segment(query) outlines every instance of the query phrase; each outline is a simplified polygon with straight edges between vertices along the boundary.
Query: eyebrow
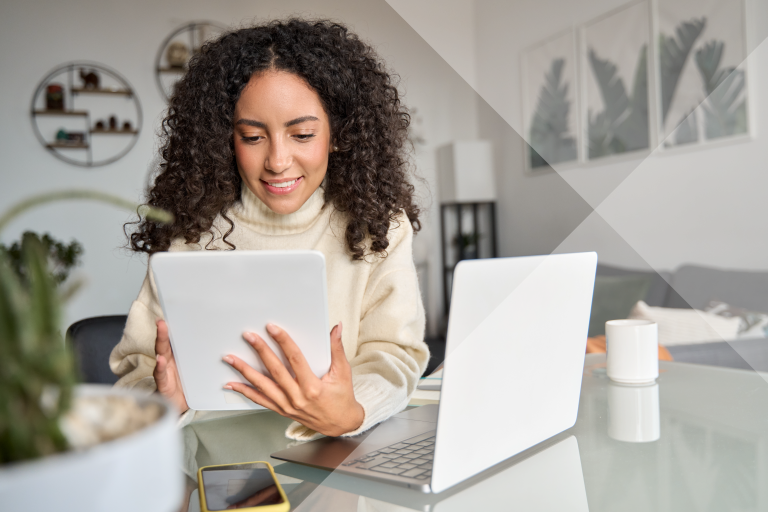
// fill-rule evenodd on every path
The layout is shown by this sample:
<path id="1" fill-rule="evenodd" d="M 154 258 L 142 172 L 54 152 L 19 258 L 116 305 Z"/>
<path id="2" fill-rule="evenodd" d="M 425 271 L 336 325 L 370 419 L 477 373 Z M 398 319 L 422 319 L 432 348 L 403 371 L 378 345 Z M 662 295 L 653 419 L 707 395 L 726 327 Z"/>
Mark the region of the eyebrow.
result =
<path id="1" fill-rule="evenodd" d="M 259 121 L 248 119 L 240 119 L 234 124 L 239 125 L 244 125 L 251 126 L 259 128 L 266 129 L 267 127 L 265 123 Z M 288 127 L 308 121 L 316 121 L 320 120 L 316 117 L 311 115 L 307 115 L 292 120 L 285 123 L 284 126 Z"/>
<path id="2" fill-rule="evenodd" d="M 307 115 L 307 116 L 300 117 L 292 120 L 285 123 L 285 127 L 289 127 L 298 124 L 308 121 L 316 121 L 320 120 L 316 117 L 311 115 Z"/>
<path id="3" fill-rule="evenodd" d="M 244 125 L 256 127 L 260 128 L 265 129 L 267 128 L 265 123 L 258 121 L 248 119 L 244 119 L 240 118 L 242 119 L 237 120 L 235 124 L 238 125 Z"/>

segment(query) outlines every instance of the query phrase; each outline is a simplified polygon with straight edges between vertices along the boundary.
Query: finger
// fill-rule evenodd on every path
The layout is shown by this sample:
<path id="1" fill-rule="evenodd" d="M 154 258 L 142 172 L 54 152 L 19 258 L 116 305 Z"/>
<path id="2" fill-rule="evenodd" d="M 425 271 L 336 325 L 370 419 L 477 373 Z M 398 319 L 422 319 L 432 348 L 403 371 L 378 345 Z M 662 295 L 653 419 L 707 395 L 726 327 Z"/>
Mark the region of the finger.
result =
<path id="1" fill-rule="evenodd" d="M 278 343 L 294 373 L 300 386 L 304 387 L 305 385 L 314 383 L 318 380 L 306 360 L 300 349 L 288 334 L 283 329 L 273 324 L 267 324 L 266 328 L 271 337 Z"/>
<path id="2" fill-rule="evenodd" d="M 282 388 L 272 380 L 258 372 L 236 356 L 228 355 L 222 359 L 234 368 L 263 395 L 284 409 L 290 408 L 288 399 Z"/>
<path id="3" fill-rule="evenodd" d="M 263 393 L 246 384 L 237 382 L 230 382 L 224 386 L 224 389 L 229 389 L 240 393 L 247 398 L 254 402 L 278 413 L 284 416 L 286 415 L 286 411 L 276 403 Z"/>
<path id="4" fill-rule="evenodd" d="M 166 361 L 166 372 L 165 370 L 167 384 L 173 387 L 174 391 L 178 387 L 180 387 L 180 380 L 175 362 L 173 359 Z"/>
<path id="5" fill-rule="evenodd" d="M 155 353 L 163 355 L 168 359 L 173 358 L 173 355 L 169 337 L 167 323 L 163 320 L 159 318 L 156 322 L 157 328 L 157 334 L 155 348 Z"/>
<path id="6" fill-rule="evenodd" d="M 273 351 L 258 334 L 251 332 L 246 332 L 243 336 L 246 341 L 254 348 L 261 359 L 265 367 L 269 371 L 273 378 L 287 393 L 292 394 L 299 391 L 299 386 L 282 362 Z"/>
<path id="7" fill-rule="evenodd" d="M 341 375 L 345 376 L 350 373 L 350 366 L 345 353 L 342 338 L 342 333 L 343 327 L 341 322 L 331 331 L 331 370 Z"/>
<path id="8" fill-rule="evenodd" d="M 168 382 L 167 367 L 167 361 L 164 356 L 158 355 L 156 360 L 156 364 L 154 373 L 154 377 L 157 385 L 158 391 L 162 393 L 167 389 Z"/>

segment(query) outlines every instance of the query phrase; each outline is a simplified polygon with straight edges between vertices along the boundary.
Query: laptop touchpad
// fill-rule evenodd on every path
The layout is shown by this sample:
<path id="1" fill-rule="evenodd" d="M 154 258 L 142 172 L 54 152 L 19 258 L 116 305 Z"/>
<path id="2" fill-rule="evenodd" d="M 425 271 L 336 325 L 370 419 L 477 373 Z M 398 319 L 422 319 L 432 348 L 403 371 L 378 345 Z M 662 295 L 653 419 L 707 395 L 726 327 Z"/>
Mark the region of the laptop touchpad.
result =
<path id="1" fill-rule="evenodd" d="M 415 408 L 399 413 L 393 417 L 417 421 L 436 423 L 438 414 L 438 405 L 434 404 L 430 404 Z"/>

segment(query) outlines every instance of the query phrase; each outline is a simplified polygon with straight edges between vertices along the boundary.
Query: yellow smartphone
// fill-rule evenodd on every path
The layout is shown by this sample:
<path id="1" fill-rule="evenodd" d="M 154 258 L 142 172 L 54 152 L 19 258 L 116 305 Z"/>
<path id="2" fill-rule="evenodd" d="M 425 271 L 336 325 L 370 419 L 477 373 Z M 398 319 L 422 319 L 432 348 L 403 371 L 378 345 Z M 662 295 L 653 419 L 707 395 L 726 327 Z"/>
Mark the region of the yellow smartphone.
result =
<path id="1" fill-rule="evenodd" d="M 261 461 L 243 463 L 206 466 L 199 469 L 198 473 L 199 495 L 201 512 L 211 512 L 225 510 L 249 510 L 263 512 L 288 512 L 291 508 L 284 491 L 278 481 L 270 463 Z"/>

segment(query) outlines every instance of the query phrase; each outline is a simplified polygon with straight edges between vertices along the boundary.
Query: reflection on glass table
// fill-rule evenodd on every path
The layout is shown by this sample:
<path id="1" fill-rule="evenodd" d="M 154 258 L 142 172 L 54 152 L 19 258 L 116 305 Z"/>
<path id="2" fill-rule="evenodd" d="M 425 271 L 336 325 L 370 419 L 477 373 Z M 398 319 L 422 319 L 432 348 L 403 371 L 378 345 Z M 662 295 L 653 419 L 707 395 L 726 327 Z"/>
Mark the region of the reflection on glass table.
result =
<path id="1" fill-rule="evenodd" d="M 660 439 L 659 387 L 657 383 L 642 385 L 630 385 L 618 383 L 611 381 L 608 385 L 608 414 L 609 420 L 608 435 L 615 440 L 629 442 L 651 442 Z"/>
<path id="2" fill-rule="evenodd" d="M 434 510 L 439 511 L 493 509 L 623 511 L 739 510 L 746 511 L 768 510 L 768 396 L 768 376 L 757 372 L 661 362 L 658 384 L 635 388 L 618 386 L 606 377 L 604 355 L 587 355 L 578 419 L 575 427 L 441 494 L 429 495 L 356 477 L 288 463 L 273 462 L 293 510 L 380 511 Z M 296 443 L 283 437 L 288 420 L 268 411 L 225 416 L 215 414 L 184 428 L 186 473 L 193 476 L 199 466 L 269 459 L 269 455 Z M 478 425 L 478 432 L 499 435 L 513 435 L 513 426 Z M 189 510 L 199 510 L 196 489 L 189 499 Z"/>

